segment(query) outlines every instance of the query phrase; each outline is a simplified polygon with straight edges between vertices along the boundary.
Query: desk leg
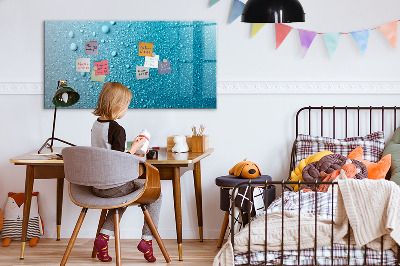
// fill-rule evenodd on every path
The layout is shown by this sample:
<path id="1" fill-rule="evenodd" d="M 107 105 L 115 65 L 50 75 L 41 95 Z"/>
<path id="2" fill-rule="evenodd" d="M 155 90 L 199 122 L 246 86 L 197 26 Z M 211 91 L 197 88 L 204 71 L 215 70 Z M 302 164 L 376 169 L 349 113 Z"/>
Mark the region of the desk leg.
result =
<path id="1" fill-rule="evenodd" d="M 57 241 L 60 241 L 60 234 L 61 224 L 62 212 L 63 194 L 64 182 L 64 178 L 58 178 L 57 181 L 57 222 Z"/>
<path id="2" fill-rule="evenodd" d="M 177 236 L 178 249 L 179 257 L 179 261 L 182 261 L 182 222 L 181 201 L 181 196 L 180 175 L 180 168 L 178 167 L 174 167 L 173 170 L 174 171 L 173 184 L 174 205 L 175 213 L 176 226 Z"/>
<path id="3" fill-rule="evenodd" d="M 31 165 L 27 165 L 26 171 L 25 190 L 24 199 L 23 220 L 22 224 L 21 243 L 21 250 L 20 259 L 24 259 L 24 254 L 26 242 L 29 218 L 31 203 L 32 193 L 34 181 L 34 166 Z"/>
<path id="4" fill-rule="evenodd" d="M 202 206 L 202 199 L 201 180 L 201 174 L 200 161 L 196 163 L 195 162 L 193 171 L 194 181 L 195 192 L 198 222 L 199 230 L 200 242 L 203 242 L 203 225 Z"/>

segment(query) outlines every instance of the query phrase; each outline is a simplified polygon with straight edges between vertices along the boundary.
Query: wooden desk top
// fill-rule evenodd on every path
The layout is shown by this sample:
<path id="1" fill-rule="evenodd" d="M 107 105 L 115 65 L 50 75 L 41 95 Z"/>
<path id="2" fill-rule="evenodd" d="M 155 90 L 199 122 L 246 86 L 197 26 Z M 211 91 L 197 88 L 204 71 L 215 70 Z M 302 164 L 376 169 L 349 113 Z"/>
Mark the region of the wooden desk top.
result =
<path id="1" fill-rule="evenodd" d="M 167 152 L 166 148 L 162 148 L 159 150 L 158 159 L 156 160 L 145 160 L 150 164 L 155 165 L 173 165 L 192 164 L 197 162 L 211 154 L 215 149 L 211 148 L 207 151 L 202 153 L 202 152 L 195 153 L 191 152 L 185 153 L 177 153 Z M 48 164 L 52 165 L 63 164 L 63 160 L 55 154 L 53 155 L 46 155 L 44 154 L 56 153 L 60 155 L 62 148 L 58 147 L 54 147 L 52 152 L 48 149 L 43 149 L 42 154 L 44 155 L 38 155 L 36 150 L 10 159 L 10 162 L 17 165 L 38 164 Z"/>

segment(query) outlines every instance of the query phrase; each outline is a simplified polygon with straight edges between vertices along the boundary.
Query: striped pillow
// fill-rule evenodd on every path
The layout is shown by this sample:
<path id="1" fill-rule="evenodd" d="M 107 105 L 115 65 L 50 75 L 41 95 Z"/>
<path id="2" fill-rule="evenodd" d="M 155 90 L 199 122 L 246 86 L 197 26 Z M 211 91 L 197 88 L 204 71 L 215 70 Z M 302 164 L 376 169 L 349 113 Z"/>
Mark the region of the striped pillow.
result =
<path id="1" fill-rule="evenodd" d="M 380 160 L 384 147 L 384 135 L 383 131 L 378 131 L 362 137 L 354 137 L 342 139 L 335 139 L 327 137 L 322 137 L 299 134 L 296 140 L 295 153 L 295 160 L 296 166 L 303 159 L 320 151 L 327 150 L 337 154 L 340 154 L 347 157 L 350 152 L 358 146 L 361 146 L 364 152 L 364 159 L 371 162 L 377 162 Z"/>

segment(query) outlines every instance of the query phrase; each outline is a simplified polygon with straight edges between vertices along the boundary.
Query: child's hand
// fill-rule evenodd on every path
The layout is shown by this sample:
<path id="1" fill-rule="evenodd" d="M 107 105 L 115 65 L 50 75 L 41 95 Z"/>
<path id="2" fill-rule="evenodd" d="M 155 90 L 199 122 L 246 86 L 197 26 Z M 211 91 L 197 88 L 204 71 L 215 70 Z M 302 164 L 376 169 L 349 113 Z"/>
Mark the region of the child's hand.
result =
<path id="1" fill-rule="evenodd" d="M 139 157 L 145 157 L 149 151 L 149 150 L 148 148 L 145 154 L 135 154 L 137 153 L 133 154 Z"/>
<path id="2" fill-rule="evenodd" d="M 134 141 L 132 142 L 131 147 L 129 150 L 129 151 L 131 154 L 135 154 L 136 152 L 137 151 L 144 145 L 147 140 L 144 138 L 142 138 L 136 137 Z"/>

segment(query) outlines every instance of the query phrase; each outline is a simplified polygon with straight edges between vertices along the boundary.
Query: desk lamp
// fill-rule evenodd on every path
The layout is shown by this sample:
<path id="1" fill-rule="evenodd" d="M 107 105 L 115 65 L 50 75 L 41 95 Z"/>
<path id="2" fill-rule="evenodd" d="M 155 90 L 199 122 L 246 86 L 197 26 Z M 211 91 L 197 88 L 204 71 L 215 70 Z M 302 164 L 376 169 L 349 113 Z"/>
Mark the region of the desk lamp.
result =
<path id="1" fill-rule="evenodd" d="M 51 138 L 48 138 L 39 150 L 38 154 L 46 147 L 50 148 L 53 153 L 53 141 L 56 140 L 69 145 L 71 146 L 75 146 L 75 145 L 66 141 L 54 137 L 56 117 L 57 107 L 66 107 L 74 105 L 79 100 L 80 96 L 75 90 L 68 86 L 67 87 L 66 81 L 68 80 L 59 80 L 57 89 L 53 97 L 52 102 L 55 106 L 54 112 L 53 125 L 52 134 Z M 49 141 L 51 141 L 50 145 Z"/>
<path id="2" fill-rule="evenodd" d="M 305 22 L 305 16 L 303 8 L 301 4 L 298 0 L 248 0 L 243 9 L 241 21 L 249 23 L 280 23 L 301 22 Z"/>

